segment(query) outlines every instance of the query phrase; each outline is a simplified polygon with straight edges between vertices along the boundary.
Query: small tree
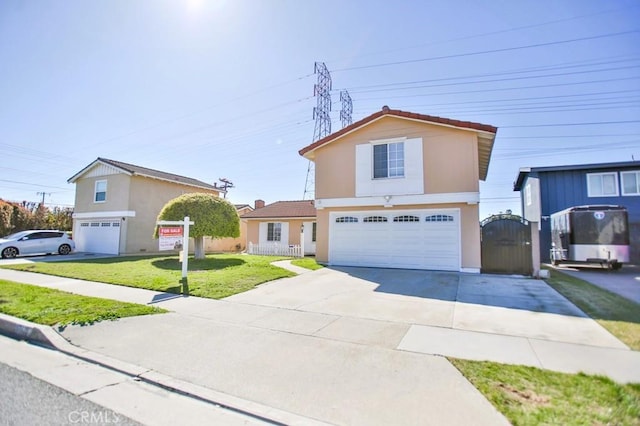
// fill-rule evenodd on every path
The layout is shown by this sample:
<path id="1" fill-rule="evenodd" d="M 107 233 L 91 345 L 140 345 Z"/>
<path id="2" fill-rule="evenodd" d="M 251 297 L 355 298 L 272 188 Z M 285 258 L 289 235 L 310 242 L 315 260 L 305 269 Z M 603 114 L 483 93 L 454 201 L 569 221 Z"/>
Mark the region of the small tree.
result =
<path id="1" fill-rule="evenodd" d="M 239 217 L 234 206 L 227 201 L 211 194 L 201 193 L 189 193 L 169 201 L 162 209 L 157 220 L 163 220 L 176 221 L 183 220 L 185 216 L 189 216 L 194 225 L 190 227 L 190 236 L 194 238 L 195 244 L 194 250 L 196 259 L 204 259 L 205 255 L 204 246 L 204 237 L 220 238 L 229 237 L 235 238 L 240 235 L 239 222 Z M 157 228 L 155 234 L 156 238 L 158 234 Z"/>

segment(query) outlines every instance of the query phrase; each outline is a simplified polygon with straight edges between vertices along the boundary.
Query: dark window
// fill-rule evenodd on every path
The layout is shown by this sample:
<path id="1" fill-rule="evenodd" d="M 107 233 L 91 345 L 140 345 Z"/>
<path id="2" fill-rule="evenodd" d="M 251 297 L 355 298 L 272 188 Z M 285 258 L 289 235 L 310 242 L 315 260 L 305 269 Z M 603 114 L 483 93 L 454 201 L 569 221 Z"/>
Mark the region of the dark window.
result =
<path id="1" fill-rule="evenodd" d="M 447 215 L 443 215 L 437 214 L 439 215 L 435 215 L 427 216 L 425 220 L 428 222 L 453 222 L 454 220 L 453 216 Z"/>
<path id="2" fill-rule="evenodd" d="M 316 222 L 313 222 L 312 227 L 312 242 L 316 242 L 316 232 L 317 226 Z"/>
<path id="3" fill-rule="evenodd" d="M 105 180 L 95 181 L 95 193 L 94 202 L 102 202 L 106 201 L 107 181 Z"/>
<path id="4" fill-rule="evenodd" d="M 402 216 L 398 216 L 394 217 L 393 221 L 396 222 L 418 222 L 420 221 L 419 217 L 410 215 L 404 215 Z"/>
<path id="5" fill-rule="evenodd" d="M 404 176 L 404 142 L 397 142 L 399 143 L 382 144 L 374 145 L 373 150 L 373 177 L 377 178 L 400 177 Z"/>
<path id="6" fill-rule="evenodd" d="M 386 222 L 389 220 L 385 217 L 381 216 L 370 216 L 364 218 L 363 222 L 368 223 Z"/>
<path id="7" fill-rule="evenodd" d="M 268 223 L 267 226 L 267 241 L 281 241 L 281 223 Z"/>
<path id="8" fill-rule="evenodd" d="M 336 218 L 336 223 L 353 223 L 358 222 L 358 219 L 355 217 L 347 216 L 343 216 L 345 217 L 340 217 Z"/>

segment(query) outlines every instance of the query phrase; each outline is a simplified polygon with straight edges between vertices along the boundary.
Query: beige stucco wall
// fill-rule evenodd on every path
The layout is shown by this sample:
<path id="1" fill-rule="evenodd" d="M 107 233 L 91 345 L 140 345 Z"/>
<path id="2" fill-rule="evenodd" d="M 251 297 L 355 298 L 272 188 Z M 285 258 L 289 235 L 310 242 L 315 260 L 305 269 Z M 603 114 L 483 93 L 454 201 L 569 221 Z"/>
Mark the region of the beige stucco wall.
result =
<path id="1" fill-rule="evenodd" d="M 423 144 L 424 178 L 424 194 L 470 192 L 477 192 L 479 188 L 479 175 L 477 137 L 474 132 L 461 130 L 393 117 L 385 117 L 355 132 L 316 150 L 315 155 L 315 195 L 317 199 L 330 198 L 348 198 L 355 197 L 355 179 L 356 145 L 367 143 L 373 140 L 387 139 L 399 137 L 422 138 Z"/>
<path id="2" fill-rule="evenodd" d="M 451 204 L 411 205 L 406 205 L 390 208 L 385 208 L 385 211 L 421 209 L 428 208 L 440 209 L 455 208 L 460 210 L 461 232 L 461 264 L 462 268 L 480 269 L 481 265 L 479 213 L 479 206 L 459 203 L 453 203 Z M 331 212 L 380 210 L 382 206 L 370 206 L 372 207 L 344 208 L 331 208 L 317 210 L 317 225 L 316 260 L 322 263 L 328 263 L 328 251 L 329 217 Z M 328 236 L 325 238 L 320 238 L 321 235 Z"/>
<path id="3" fill-rule="evenodd" d="M 178 184 L 157 179 L 153 179 L 137 176 L 131 177 L 128 205 L 130 210 L 136 211 L 135 217 L 127 218 L 128 222 L 126 244 L 124 248 L 124 253 L 158 252 L 158 240 L 153 238 L 157 217 L 163 207 L 168 201 L 184 194 L 198 192 L 218 195 L 218 192 L 190 186 Z"/>
<path id="4" fill-rule="evenodd" d="M 128 203 L 131 177 L 125 174 L 115 174 L 111 175 L 79 179 L 76 183 L 75 206 L 74 213 L 82 213 L 106 211 L 124 211 L 129 210 Z M 107 196 L 105 202 L 94 203 L 95 187 L 95 182 L 101 180 L 107 180 Z"/>

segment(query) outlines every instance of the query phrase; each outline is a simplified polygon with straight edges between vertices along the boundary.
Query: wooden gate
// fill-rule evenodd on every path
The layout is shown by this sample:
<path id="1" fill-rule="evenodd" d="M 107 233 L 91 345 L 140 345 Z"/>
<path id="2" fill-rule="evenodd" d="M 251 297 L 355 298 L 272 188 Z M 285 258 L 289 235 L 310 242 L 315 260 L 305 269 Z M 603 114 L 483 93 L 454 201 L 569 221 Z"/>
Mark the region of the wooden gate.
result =
<path id="1" fill-rule="evenodd" d="M 533 275 L 531 235 L 531 227 L 528 221 L 514 215 L 494 215 L 484 220 L 481 224 L 481 272 L 489 273 Z"/>

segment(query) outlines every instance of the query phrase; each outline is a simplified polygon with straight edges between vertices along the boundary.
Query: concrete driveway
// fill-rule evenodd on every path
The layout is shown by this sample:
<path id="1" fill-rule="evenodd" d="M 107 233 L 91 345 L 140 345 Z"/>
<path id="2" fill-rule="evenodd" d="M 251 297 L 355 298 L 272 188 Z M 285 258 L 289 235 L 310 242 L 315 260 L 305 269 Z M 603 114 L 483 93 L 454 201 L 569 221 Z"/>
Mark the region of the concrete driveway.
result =
<path id="1" fill-rule="evenodd" d="M 327 336 L 335 329 L 357 331 L 363 341 L 368 341 L 368 334 L 384 335 L 388 345 L 401 341 L 410 327 L 425 326 L 520 337 L 612 348 L 627 348 L 623 344 L 566 299 L 541 280 L 494 275 L 464 274 L 449 272 L 344 267 L 330 268 L 262 285 L 253 290 L 230 297 L 226 301 L 335 316 L 340 318 L 322 330 Z"/>

